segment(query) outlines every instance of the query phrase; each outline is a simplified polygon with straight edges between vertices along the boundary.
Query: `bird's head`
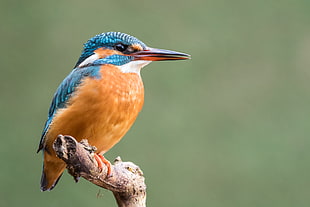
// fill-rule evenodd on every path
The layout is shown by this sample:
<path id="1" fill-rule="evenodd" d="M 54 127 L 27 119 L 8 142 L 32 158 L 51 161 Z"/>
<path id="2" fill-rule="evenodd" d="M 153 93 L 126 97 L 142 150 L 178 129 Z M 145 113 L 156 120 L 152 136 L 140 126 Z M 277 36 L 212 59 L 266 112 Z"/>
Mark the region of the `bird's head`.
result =
<path id="1" fill-rule="evenodd" d="M 75 67 L 80 68 L 88 66 L 111 64 L 118 66 L 123 72 L 134 72 L 139 73 L 140 69 L 152 61 L 174 60 L 178 60 L 189 59 L 190 56 L 186 54 L 173 51 L 152 48 L 148 47 L 142 42 L 136 38 L 132 36 L 123 33 L 117 32 L 108 32 L 97 35 L 90 39 L 84 44 L 84 48 L 80 57 Z"/>

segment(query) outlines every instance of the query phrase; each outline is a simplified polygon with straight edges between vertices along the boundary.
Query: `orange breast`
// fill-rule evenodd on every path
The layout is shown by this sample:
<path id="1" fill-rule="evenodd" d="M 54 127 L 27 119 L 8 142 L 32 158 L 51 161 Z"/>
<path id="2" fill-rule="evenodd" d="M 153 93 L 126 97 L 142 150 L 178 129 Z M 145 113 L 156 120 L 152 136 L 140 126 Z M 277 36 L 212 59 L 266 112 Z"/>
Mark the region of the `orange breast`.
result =
<path id="1" fill-rule="evenodd" d="M 70 100 L 67 108 L 58 111 L 54 118 L 51 126 L 46 136 L 46 146 L 48 150 L 52 149 L 52 145 L 58 134 L 70 135 L 74 137 L 79 141 L 82 139 L 88 139 L 89 143 L 97 148 L 97 153 L 103 153 L 107 151 L 121 139 L 130 128 L 134 122 L 143 105 L 144 99 L 144 93 L 143 84 L 140 76 L 135 73 L 122 73 L 117 67 L 108 65 L 101 68 L 101 79 L 91 78 L 86 78 L 80 86 L 76 90 L 75 94 Z"/>

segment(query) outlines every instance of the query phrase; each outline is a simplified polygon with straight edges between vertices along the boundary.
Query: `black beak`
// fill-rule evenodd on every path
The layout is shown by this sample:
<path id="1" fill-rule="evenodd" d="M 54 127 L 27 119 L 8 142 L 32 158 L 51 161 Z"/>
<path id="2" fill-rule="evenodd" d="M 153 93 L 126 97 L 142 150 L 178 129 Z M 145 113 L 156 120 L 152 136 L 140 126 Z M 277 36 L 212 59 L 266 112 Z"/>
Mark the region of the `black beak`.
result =
<path id="1" fill-rule="evenodd" d="M 187 54 L 174 51 L 160 49 L 152 48 L 148 48 L 145 50 L 139 51 L 131 54 L 134 58 L 134 60 L 138 60 L 155 61 L 174 60 L 181 60 L 190 59 L 190 55 Z"/>

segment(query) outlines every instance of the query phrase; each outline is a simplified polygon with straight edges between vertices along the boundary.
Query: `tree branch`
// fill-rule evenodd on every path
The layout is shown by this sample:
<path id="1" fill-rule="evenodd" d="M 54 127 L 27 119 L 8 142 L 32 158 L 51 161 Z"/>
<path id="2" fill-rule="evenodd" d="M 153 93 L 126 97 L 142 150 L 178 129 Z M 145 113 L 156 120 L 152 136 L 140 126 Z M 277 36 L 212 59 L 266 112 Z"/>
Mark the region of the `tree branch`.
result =
<path id="1" fill-rule="evenodd" d="M 79 177 L 82 177 L 94 184 L 113 192 L 114 196 L 119 207 L 146 207 L 146 187 L 142 171 L 138 166 L 131 162 L 122 162 L 121 157 L 116 158 L 113 165 L 111 165 L 112 169 L 112 175 L 107 177 L 107 167 L 104 165 L 101 172 L 96 161 L 94 155 L 96 148 L 89 145 L 87 140 L 82 140 L 79 144 L 72 136 L 67 136 L 59 135 L 53 146 L 58 157 L 64 161 L 67 165 L 68 172 L 73 176 L 76 182 L 78 181 Z"/>

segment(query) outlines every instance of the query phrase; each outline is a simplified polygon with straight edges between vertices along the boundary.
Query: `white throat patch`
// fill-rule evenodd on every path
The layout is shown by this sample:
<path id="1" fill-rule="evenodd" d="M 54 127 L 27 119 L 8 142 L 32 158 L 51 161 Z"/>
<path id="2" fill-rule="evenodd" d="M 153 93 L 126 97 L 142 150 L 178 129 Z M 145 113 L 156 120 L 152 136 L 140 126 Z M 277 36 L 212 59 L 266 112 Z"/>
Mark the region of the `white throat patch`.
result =
<path id="1" fill-rule="evenodd" d="M 140 60 L 136 61 L 132 61 L 123 65 L 119 66 L 116 66 L 124 73 L 138 73 L 136 74 L 140 75 L 140 70 L 145 66 L 152 62 L 153 61 L 149 61 Z"/>

